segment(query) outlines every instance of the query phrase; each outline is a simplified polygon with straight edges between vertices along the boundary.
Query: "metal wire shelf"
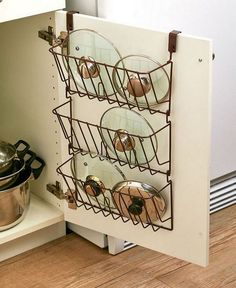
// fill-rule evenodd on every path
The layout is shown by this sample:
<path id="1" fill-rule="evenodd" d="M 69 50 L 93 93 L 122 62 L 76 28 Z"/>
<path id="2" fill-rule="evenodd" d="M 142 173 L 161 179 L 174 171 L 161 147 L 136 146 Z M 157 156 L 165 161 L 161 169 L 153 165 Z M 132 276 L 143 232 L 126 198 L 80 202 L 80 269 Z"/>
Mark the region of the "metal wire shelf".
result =
<path id="1" fill-rule="evenodd" d="M 137 189 L 136 193 L 137 197 L 133 197 L 129 191 L 124 192 L 110 188 L 103 187 L 99 195 L 93 196 L 87 193 L 85 188 L 86 182 L 80 179 L 75 178 L 70 169 L 70 164 L 73 156 L 57 168 L 57 172 L 62 176 L 68 188 L 67 195 L 70 195 L 77 207 L 83 207 L 87 210 L 92 210 L 95 214 L 102 213 L 105 218 L 109 216 L 116 220 L 120 219 L 125 223 L 130 221 L 135 225 L 140 225 L 144 228 L 151 227 L 154 232 L 158 231 L 160 229 L 173 230 L 173 219 L 172 196 L 172 185 L 171 181 L 167 182 L 158 190 L 156 195 L 151 195 L 147 193 L 148 197 L 144 198 L 143 194 Z M 142 203 L 140 212 L 131 209 L 134 201 L 138 201 Z M 161 197 L 165 202 L 165 208 L 161 207 L 161 205 L 158 201 Z M 81 153 L 84 155 L 87 153 L 83 152 Z"/>
<path id="2" fill-rule="evenodd" d="M 121 143 L 121 134 L 117 134 L 117 130 L 110 129 L 71 117 L 72 99 L 54 109 L 53 112 L 56 115 L 64 135 L 68 142 L 70 150 L 70 154 L 80 151 L 86 151 L 90 153 L 96 153 L 104 156 L 114 163 L 118 162 L 121 166 L 128 165 L 130 169 L 138 168 L 140 172 L 147 170 L 153 175 L 159 173 L 169 176 L 171 168 L 170 162 L 171 148 L 170 142 L 171 140 L 171 122 L 168 122 L 159 129 L 153 132 L 153 134 L 144 136 L 136 135 L 127 133 L 127 138 L 132 140 L 135 145 L 132 149 L 127 150 L 122 146 L 118 149 L 114 142 L 115 136 Z M 161 139 L 166 142 L 164 144 L 160 145 Z M 104 142 L 104 134 L 106 138 Z M 162 150 L 158 147 L 162 146 Z"/>
<path id="3" fill-rule="evenodd" d="M 173 65 L 171 58 L 165 63 L 159 65 L 155 68 L 145 72 L 141 71 L 127 69 L 123 67 L 119 67 L 105 63 L 97 62 L 90 59 L 86 59 L 85 57 L 79 58 L 67 55 L 68 54 L 62 52 L 66 50 L 62 43 L 61 45 L 52 46 L 49 50 L 53 55 L 58 69 L 61 80 L 65 83 L 66 88 L 70 95 L 76 94 L 82 97 L 87 97 L 91 100 L 96 99 L 99 101 L 107 101 L 110 105 L 115 103 L 121 107 L 127 107 L 130 109 L 136 108 L 140 111 L 147 110 L 152 114 L 159 113 L 169 115 L 170 111 L 172 75 Z M 154 76 L 157 71 L 161 71 L 163 75 L 165 75 L 168 80 L 168 88 L 164 96 L 160 98 L 158 95 L 158 90 Z M 102 71 L 104 73 L 98 73 L 96 81 L 92 74 L 88 72 L 91 65 L 101 72 Z M 135 74 L 136 80 L 136 86 L 143 97 L 136 97 L 136 89 L 132 78 Z M 85 77 L 79 68 L 82 62 L 87 72 Z M 148 90 L 146 90 L 143 80 L 144 74 L 147 81 L 148 79 Z M 152 95 L 152 102 L 150 102 L 150 95 Z M 124 86 L 124 78 L 126 82 Z"/>

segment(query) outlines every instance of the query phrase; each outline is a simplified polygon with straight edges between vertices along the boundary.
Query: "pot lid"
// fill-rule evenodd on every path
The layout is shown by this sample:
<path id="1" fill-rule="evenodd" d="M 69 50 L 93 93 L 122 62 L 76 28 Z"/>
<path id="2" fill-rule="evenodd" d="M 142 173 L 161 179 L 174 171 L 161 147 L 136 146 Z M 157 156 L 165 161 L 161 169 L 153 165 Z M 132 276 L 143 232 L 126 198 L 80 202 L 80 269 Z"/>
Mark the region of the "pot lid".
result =
<path id="1" fill-rule="evenodd" d="M 2 141 L 0 141 L 0 165 L 5 163 L 11 160 L 14 156 L 16 152 L 16 148 L 12 145 L 6 142 Z"/>
<path id="2" fill-rule="evenodd" d="M 132 181 L 122 181 L 114 186 L 112 190 L 113 200 L 117 208 L 122 215 L 135 221 L 146 223 L 152 223 L 158 221 L 163 216 L 166 211 L 166 204 L 165 200 L 155 187 L 148 184 L 136 181 Z"/>
<path id="3" fill-rule="evenodd" d="M 124 161 L 128 162 L 132 164 L 144 164 L 152 160 L 156 154 L 157 148 L 157 140 L 152 127 L 148 121 L 142 116 L 138 113 L 134 111 L 127 108 L 113 107 L 106 111 L 103 115 L 100 122 L 102 136 L 104 141 L 112 152 L 120 159 Z"/>
<path id="4" fill-rule="evenodd" d="M 90 197 L 90 200 L 96 205 L 97 200 L 102 206 L 108 206 L 113 209 L 114 207 L 110 191 L 115 184 L 126 179 L 124 175 L 120 169 L 116 165 L 112 163 L 104 157 L 89 153 L 84 155 L 80 154 L 76 154 L 71 160 L 71 171 L 74 178 L 79 180 L 77 182 L 78 186 L 87 194 L 84 198 L 86 201 L 86 197 Z M 82 185 L 86 183 L 86 187 Z M 98 192 L 100 188 L 100 193 Z"/>
<path id="5" fill-rule="evenodd" d="M 62 54 L 66 56 L 75 57 L 77 58 L 69 58 L 68 62 L 67 64 L 65 56 L 63 58 L 66 69 L 68 69 L 68 65 L 69 63 L 69 71 L 78 86 L 78 89 L 82 92 L 88 93 L 102 97 L 113 95 L 115 92 L 110 80 L 112 72 L 112 68 L 106 68 L 109 70 L 106 70 L 105 66 L 98 63 L 105 63 L 114 66 L 121 58 L 120 53 L 112 43 L 102 35 L 92 30 L 86 29 L 79 29 L 81 30 L 76 30 L 70 33 L 64 41 L 62 47 Z"/>
<path id="6" fill-rule="evenodd" d="M 113 71 L 113 81 L 116 89 L 121 96 L 126 99 L 131 103 L 140 107 L 156 106 L 160 102 L 168 95 L 169 89 L 169 77 L 165 69 L 157 62 L 147 56 L 139 55 L 130 55 L 123 58 L 117 62 Z M 128 69 L 124 72 L 123 68 Z"/>

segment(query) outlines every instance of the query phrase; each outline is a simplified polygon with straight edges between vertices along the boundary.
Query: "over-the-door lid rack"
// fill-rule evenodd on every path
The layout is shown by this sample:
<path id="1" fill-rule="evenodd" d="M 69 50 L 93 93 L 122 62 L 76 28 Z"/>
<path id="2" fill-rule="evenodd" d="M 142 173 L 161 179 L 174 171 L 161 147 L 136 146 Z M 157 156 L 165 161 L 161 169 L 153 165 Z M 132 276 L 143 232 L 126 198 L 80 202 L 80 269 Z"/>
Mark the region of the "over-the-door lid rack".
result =
<path id="1" fill-rule="evenodd" d="M 87 210 L 92 210 L 95 214 L 102 213 L 104 217 L 110 216 L 115 220 L 121 219 L 124 223 L 130 221 L 135 225 L 141 224 L 143 228 L 151 227 L 153 231 L 157 231 L 161 228 L 168 230 L 173 230 L 173 214 L 171 168 L 171 122 L 169 118 L 171 109 L 172 80 L 173 66 L 172 55 L 176 50 L 176 38 L 179 31 L 172 31 L 169 35 L 169 45 L 168 50 L 170 55 L 166 63 L 146 72 L 144 76 L 148 78 L 148 91 L 144 89 L 143 71 L 131 70 L 106 63 L 96 61 L 88 57 L 77 57 L 69 55 L 65 52 L 70 45 L 64 41 L 50 48 L 50 52 L 53 54 L 61 80 L 66 84 L 66 97 L 70 100 L 53 110 L 58 119 L 65 137 L 68 141 L 69 153 L 73 156 L 57 168 L 57 172 L 62 175 L 67 185 L 70 200 L 77 208 L 82 206 Z M 118 154 L 114 142 L 114 135 L 121 141 L 122 134 L 117 134 L 115 130 L 85 121 L 73 117 L 73 102 L 72 95 L 86 97 L 91 100 L 106 101 L 110 104 L 116 104 L 121 107 L 131 110 L 148 111 L 156 117 L 161 117 L 163 125 L 151 134 L 145 137 L 127 133 L 127 139 L 133 143 L 139 143 L 141 154 L 145 161 L 139 161 L 135 149 L 121 149 Z M 91 198 L 91 193 L 85 193 L 86 181 L 71 173 L 70 165 L 73 157 L 80 154 L 92 157 L 100 157 L 101 161 L 105 159 L 122 167 L 126 165 L 131 169 L 137 169 L 142 172 L 146 171 L 157 177 L 165 177 L 162 187 L 158 187 L 153 195 L 148 193 L 148 198 L 137 188 L 134 194 L 128 187 L 126 193 L 102 186 L 96 196 L 96 184 L 92 190 L 95 194 Z M 164 75 L 168 80 L 168 89 L 166 95 L 160 101 L 156 96 L 155 86 L 152 80 L 152 74 L 162 68 Z M 167 154 L 165 159 L 160 159 L 155 145 L 155 141 L 163 131 L 166 136 Z M 144 100 L 141 104 L 134 96 L 131 102 L 130 95 L 134 89 L 131 75 L 136 75 L 135 81 Z M 150 142 L 149 149 L 154 155 L 152 159 L 148 159 L 147 152 L 143 144 L 144 140 Z M 165 199 L 168 209 L 162 207 L 165 213 L 161 213 L 158 199 Z M 102 69 L 105 74 L 105 78 L 108 82 L 111 93 L 106 91 L 107 84 L 98 72 Z M 104 140 L 104 132 L 110 139 L 113 146 L 113 152 Z M 127 87 L 123 88 L 120 73 L 127 78 Z M 150 104 L 147 94 L 151 91 L 153 96 Z M 118 79 L 118 84 L 114 84 L 114 78 Z M 73 71 L 76 67 L 76 78 Z M 94 75 L 97 79 L 95 84 Z M 67 25 L 70 29 L 71 31 L 71 25 Z"/>

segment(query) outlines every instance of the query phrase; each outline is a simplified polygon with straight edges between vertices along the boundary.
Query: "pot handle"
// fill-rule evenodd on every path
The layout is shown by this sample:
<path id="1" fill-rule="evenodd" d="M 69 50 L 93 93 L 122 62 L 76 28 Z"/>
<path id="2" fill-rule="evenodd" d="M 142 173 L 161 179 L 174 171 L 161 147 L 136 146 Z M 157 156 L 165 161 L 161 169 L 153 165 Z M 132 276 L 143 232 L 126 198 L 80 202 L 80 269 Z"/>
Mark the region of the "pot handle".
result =
<path id="1" fill-rule="evenodd" d="M 30 164 L 34 180 L 35 179 L 37 179 L 40 175 L 45 165 L 46 165 L 43 159 L 42 159 L 38 156 L 36 156 L 34 160 Z M 34 167 L 35 166 L 37 167 Z"/>
<path id="2" fill-rule="evenodd" d="M 23 158 L 28 151 L 29 151 L 30 147 L 30 145 L 26 142 L 23 140 L 18 140 L 14 145 L 17 151 L 17 154 L 19 158 Z M 20 150 L 17 150 L 17 148 L 21 145 L 25 146 L 25 148 Z"/>
<path id="3" fill-rule="evenodd" d="M 25 166 L 28 167 L 30 167 L 32 162 L 34 161 L 36 157 L 36 153 L 32 152 L 34 151 L 28 150 L 25 155 L 24 158 L 25 162 Z M 30 157 L 25 157 L 28 155 Z"/>
<path id="4" fill-rule="evenodd" d="M 37 179 L 40 175 L 45 165 L 45 164 L 44 160 L 37 156 L 36 153 L 30 150 L 28 150 L 25 155 L 24 158 L 26 167 L 30 167 L 32 172 L 33 178 L 33 179 Z M 25 159 L 27 155 L 28 155 L 27 159 Z"/>

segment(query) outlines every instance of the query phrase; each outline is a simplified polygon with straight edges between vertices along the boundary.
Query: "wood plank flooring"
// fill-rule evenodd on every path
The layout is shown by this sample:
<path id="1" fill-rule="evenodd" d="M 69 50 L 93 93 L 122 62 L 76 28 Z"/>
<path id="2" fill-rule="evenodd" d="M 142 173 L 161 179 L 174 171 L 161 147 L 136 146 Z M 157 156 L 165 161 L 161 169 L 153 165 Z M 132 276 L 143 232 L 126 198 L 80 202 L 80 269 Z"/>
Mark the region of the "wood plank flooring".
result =
<path id="1" fill-rule="evenodd" d="M 101 249 L 72 233 L 62 238 L 42 246 L 0 263 L 0 288 L 93 288 L 97 287 L 102 288 L 198 288 L 236 288 L 236 204 L 226 209 L 211 215 L 210 258 L 210 264 L 206 269 L 141 247 L 136 247 L 116 256 L 109 255 L 106 250 Z"/>

